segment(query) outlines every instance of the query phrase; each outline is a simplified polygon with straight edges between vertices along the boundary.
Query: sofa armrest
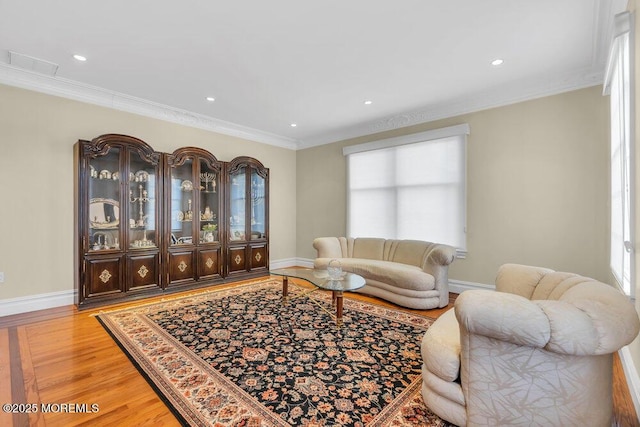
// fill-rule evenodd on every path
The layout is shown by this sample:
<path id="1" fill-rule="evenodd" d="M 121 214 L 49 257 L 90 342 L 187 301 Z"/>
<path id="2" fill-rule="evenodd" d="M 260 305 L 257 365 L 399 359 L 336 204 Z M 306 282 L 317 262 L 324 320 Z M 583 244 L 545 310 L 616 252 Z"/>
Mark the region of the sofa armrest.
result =
<path id="1" fill-rule="evenodd" d="M 432 245 L 424 256 L 421 268 L 425 272 L 434 276 L 436 283 L 436 289 L 440 290 L 438 285 L 447 286 L 446 290 L 448 294 L 448 266 L 455 260 L 456 252 L 456 248 L 442 244 L 432 244 Z"/>
<path id="2" fill-rule="evenodd" d="M 442 244 L 433 244 L 425 256 L 422 268 L 428 273 L 433 274 L 431 269 L 441 267 L 447 267 L 454 261 L 456 254 L 456 248 Z"/>
<path id="3" fill-rule="evenodd" d="M 342 258 L 343 256 L 342 249 L 340 241 L 337 237 L 320 237 L 314 239 L 313 244 L 314 249 L 317 251 L 317 258 Z"/>
<path id="4" fill-rule="evenodd" d="M 455 248 L 447 245 L 433 243 L 424 256 L 421 268 L 425 272 L 433 276 L 435 283 L 435 290 L 439 291 L 440 297 L 438 307 L 445 307 L 449 302 L 448 273 L 448 266 L 454 261 L 456 253 Z"/>

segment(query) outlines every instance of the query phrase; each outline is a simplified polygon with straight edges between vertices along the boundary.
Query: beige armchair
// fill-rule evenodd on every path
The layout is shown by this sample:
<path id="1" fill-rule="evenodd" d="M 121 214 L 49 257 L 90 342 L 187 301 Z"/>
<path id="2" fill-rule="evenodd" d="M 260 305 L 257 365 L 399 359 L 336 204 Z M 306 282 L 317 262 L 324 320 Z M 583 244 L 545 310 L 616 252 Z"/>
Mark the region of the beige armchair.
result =
<path id="1" fill-rule="evenodd" d="M 442 315 L 427 331 L 422 341 L 423 377 L 422 395 L 427 406 L 441 418 L 461 426 L 532 426 L 610 426 L 612 414 L 612 354 L 631 342 L 640 331 L 640 321 L 633 305 L 627 297 L 613 287 L 589 278 L 542 268 L 511 264 L 500 267 L 496 281 L 496 291 L 473 290 L 464 292 L 457 298 L 454 308 Z"/>

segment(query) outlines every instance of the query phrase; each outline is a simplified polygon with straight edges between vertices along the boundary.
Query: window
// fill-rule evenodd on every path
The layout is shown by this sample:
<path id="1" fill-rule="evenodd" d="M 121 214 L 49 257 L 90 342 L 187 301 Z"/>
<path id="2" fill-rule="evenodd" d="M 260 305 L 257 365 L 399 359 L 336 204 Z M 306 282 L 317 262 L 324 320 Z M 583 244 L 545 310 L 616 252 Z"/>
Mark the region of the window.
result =
<path id="1" fill-rule="evenodd" d="M 620 287 L 629 295 L 633 296 L 634 290 L 633 241 L 633 199 L 632 182 L 633 176 L 632 149 L 633 115 L 631 97 L 632 92 L 631 67 L 631 40 L 632 16 L 626 12 L 616 16 L 616 32 L 611 49 L 605 79 L 604 93 L 610 94 L 611 134 L 611 184 L 610 263 L 612 272 Z"/>
<path id="2" fill-rule="evenodd" d="M 448 244 L 457 248 L 459 257 L 464 257 L 466 250 L 466 135 L 470 132 L 467 124 L 347 147 L 342 150 L 347 157 L 348 173 L 348 235 L 356 237 L 375 237 L 395 239 L 414 239 Z"/>

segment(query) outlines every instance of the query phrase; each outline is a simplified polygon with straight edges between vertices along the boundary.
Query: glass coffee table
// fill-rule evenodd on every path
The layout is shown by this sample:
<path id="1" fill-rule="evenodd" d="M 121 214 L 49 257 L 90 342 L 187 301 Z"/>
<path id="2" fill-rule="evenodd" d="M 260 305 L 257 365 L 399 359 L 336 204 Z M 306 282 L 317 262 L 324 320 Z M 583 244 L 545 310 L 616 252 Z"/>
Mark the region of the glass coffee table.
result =
<path id="1" fill-rule="evenodd" d="M 332 306 L 336 307 L 335 315 L 329 311 L 315 299 L 311 298 L 309 299 L 336 319 L 338 326 L 342 326 L 343 302 L 343 291 L 352 291 L 361 288 L 365 285 L 365 279 L 361 276 L 351 273 L 343 273 L 340 279 L 336 280 L 330 278 L 327 270 L 320 270 L 304 268 L 284 268 L 280 269 L 269 270 L 271 275 L 283 276 L 283 298 L 286 302 L 288 298 L 288 278 L 290 277 L 304 280 L 315 287 L 292 298 L 308 296 L 312 293 L 318 290 L 327 290 L 332 292 Z"/>

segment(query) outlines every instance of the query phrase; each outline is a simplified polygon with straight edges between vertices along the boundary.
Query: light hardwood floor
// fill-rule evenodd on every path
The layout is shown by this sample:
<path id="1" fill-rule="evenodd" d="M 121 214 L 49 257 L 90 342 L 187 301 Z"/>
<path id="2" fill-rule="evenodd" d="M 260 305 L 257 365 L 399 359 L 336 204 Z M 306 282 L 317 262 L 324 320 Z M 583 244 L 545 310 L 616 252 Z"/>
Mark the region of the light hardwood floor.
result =
<path id="1" fill-rule="evenodd" d="M 179 426 L 178 422 L 171 412 L 99 323 L 93 315 L 102 310 L 135 305 L 140 302 L 80 311 L 71 306 L 0 318 L 0 403 L 37 405 L 38 412 L 29 414 L 0 412 L 0 426 L 107 426 L 120 425 Z M 615 423 L 619 426 L 640 426 L 629 393 L 618 356 L 614 360 L 614 401 Z M 97 406 L 97 411 L 90 413 L 74 413 L 64 412 L 83 404 Z M 392 307 L 397 306 L 375 298 L 350 293 L 349 297 Z M 447 308 L 435 310 L 406 310 L 435 318 L 442 314 Z M 50 405 L 49 412 L 43 414 L 41 404 Z M 158 297 L 142 301 L 146 303 L 162 298 Z M 453 293 L 449 308 L 457 296 Z M 164 298 L 172 298 L 181 294 L 173 294 Z"/>

